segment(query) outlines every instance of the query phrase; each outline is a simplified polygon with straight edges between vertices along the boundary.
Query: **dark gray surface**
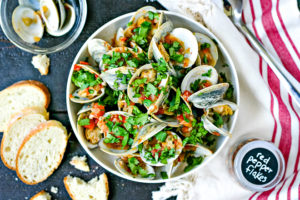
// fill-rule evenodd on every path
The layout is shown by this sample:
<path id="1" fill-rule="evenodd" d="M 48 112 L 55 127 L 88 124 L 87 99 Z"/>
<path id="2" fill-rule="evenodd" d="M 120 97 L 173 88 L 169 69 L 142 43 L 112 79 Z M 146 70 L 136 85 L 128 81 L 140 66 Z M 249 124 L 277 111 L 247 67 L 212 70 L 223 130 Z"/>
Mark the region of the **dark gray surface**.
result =
<path id="1" fill-rule="evenodd" d="M 51 119 L 56 119 L 60 121 L 67 127 L 70 132 L 72 131 L 67 115 L 65 95 L 67 78 L 71 64 L 77 53 L 82 45 L 92 33 L 105 23 L 123 14 L 134 11 L 143 6 L 148 5 L 152 5 L 160 9 L 163 8 L 157 3 L 147 3 L 142 0 L 87 0 L 88 6 L 88 15 L 85 27 L 79 38 L 68 48 L 60 52 L 50 55 L 51 63 L 50 72 L 48 76 L 41 76 L 37 70 L 33 68 L 30 62 L 33 55 L 25 52 L 17 48 L 7 40 L 1 29 L 0 32 L 0 90 L 18 81 L 31 79 L 43 82 L 49 89 L 51 93 L 51 103 L 49 109 Z M 62 181 L 64 176 L 71 174 L 87 180 L 104 172 L 108 175 L 110 190 L 110 195 L 109 199 L 120 199 L 124 200 L 128 199 L 141 200 L 151 199 L 151 191 L 158 189 L 161 184 L 145 184 L 133 182 L 118 177 L 106 171 L 89 157 L 88 160 L 91 170 L 88 174 L 75 169 L 67 163 L 75 155 L 87 155 L 73 134 L 70 138 L 66 153 L 62 162 L 58 169 L 45 181 L 39 184 L 33 186 L 27 185 L 18 180 L 15 172 L 8 169 L 0 161 L 0 200 L 17 199 L 28 199 L 42 189 L 50 191 L 51 186 L 58 187 L 59 191 L 57 194 L 51 194 L 54 199 L 70 199 L 66 191 Z M 2 137 L 2 133 L 0 133 L 0 140 Z"/>

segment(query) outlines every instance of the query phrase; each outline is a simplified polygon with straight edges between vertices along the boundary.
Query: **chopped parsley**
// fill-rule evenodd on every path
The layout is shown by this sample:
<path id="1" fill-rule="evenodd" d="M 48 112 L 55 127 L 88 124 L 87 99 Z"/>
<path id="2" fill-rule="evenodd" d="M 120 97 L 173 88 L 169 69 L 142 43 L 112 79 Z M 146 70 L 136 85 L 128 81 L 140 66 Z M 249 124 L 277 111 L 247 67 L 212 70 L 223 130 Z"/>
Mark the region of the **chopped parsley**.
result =
<path id="1" fill-rule="evenodd" d="M 88 87 L 92 87 L 102 83 L 103 82 L 101 78 L 99 77 L 96 78 L 94 74 L 90 73 L 90 72 L 83 69 L 78 70 L 80 71 L 74 71 L 74 72 L 71 79 L 74 84 L 82 90 L 88 88 Z"/>
<path id="2" fill-rule="evenodd" d="M 137 174 L 142 175 L 140 176 L 144 178 L 151 177 L 155 177 L 155 174 L 151 173 L 150 173 L 145 169 L 144 169 L 140 166 L 140 162 L 137 158 L 133 157 L 129 157 L 131 158 L 128 158 L 128 162 L 127 166 L 130 170 L 133 175 L 139 175 Z"/>
<path id="3" fill-rule="evenodd" d="M 214 123 L 212 123 L 218 127 L 221 127 L 224 123 L 222 118 L 221 115 L 216 112 L 215 111 L 213 115 Z"/>
<path id="4" fill-rule="evenodd" d="M 155 135 L 155 137 L 158 141 L 163 142 L 166 140 L 167 134 L 165 131 L 161 131 Z"/>
<path id="5" fill-rule="evenodd" d="M 84 119 L 80 119 L 78 122 L 79 125 L 81 126 L 90 125 L 90 119 L 88 118 Z"/>
<path id="6" fill-rule="evenodd" d="M 212 46 L 208 43 L 204 43 L 200 45 L 201 50 L 203 50 L 211 47 Z"/>
<path id="7" fill-rule="evenodd" d="M 168 179 L 168 177 L 167 172 L 161 171 L 161 173 L 160 173 L 162 178 L 164 179 Z"/>
<path id="8" fill-rule="evenodd" d="M 210 77 L 211 75 L 212 69 L 209 69 L 207 72 L 202 74 L 203 77 Z"/>
<path id="9" fill-rule="evenodd" d="M 187 159 L 187 163 L 188 165 L 184 168 L 184 172 L 187 172 L 191 170 L 195 167 L 202 163 L 203 159 L 203 157 L 199 156 L 201 157 L 197 157 L 189 156 Z"/>

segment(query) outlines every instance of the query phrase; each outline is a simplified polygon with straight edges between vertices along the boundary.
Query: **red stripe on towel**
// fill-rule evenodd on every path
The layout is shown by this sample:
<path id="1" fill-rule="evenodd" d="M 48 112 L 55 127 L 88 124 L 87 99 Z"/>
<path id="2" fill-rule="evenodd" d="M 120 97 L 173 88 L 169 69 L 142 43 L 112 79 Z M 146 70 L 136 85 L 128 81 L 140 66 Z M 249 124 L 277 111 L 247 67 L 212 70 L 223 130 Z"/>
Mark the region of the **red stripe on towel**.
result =
<path id="1" fill-rule="evenodd" d="M 297 49 L 288 32 L 284 23 L 282 19 L 281 14 L 279 10 L 279 0 L 278 0 L 276 4 L 276 9 L 278 16 L 280 22 L 283 30 L 291 45 L 298 57 L 299 58 L 300 58 L 300 54 Z"/>
<path id="2" fill-rule="evenodd" d="M 271 11 L 272 7 L 272 1 L 270 0 L 262 0 L 260 1 L 262 10 L 262 14 L 261 18 L 263 26 L 268 37 L 273 46 L 274 49 L 277 53 L 281 61 L 287 70 L 291 75 L 295 77 L 296 80 L 300 82 L 300 71 L 292 58 L 288 49 L 282 39 L 278 31 L 273 19 Z"/>

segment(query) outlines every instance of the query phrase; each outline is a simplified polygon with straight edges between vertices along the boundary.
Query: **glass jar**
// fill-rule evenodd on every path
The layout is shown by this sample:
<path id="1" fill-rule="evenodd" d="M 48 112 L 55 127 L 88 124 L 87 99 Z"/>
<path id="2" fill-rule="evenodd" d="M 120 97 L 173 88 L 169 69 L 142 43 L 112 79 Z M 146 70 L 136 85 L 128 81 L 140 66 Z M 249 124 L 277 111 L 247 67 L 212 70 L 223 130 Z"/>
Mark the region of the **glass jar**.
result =
<path id="1" fill-rule="evenodd" d="M 269 190 L 277 185 L 281 180 L 285 171 L 285 162 L 282 154 L 278 148 L 272 143 L 264 140 L 260 140 L 256 138 L 249 138 L 241 140 L 235 145 L 231 148 L 229 155 L 229 168 L 232 174 L 234 174 L 235 179 L 244 187 L 250 190 L 255 191 L 265 191 Z"/>

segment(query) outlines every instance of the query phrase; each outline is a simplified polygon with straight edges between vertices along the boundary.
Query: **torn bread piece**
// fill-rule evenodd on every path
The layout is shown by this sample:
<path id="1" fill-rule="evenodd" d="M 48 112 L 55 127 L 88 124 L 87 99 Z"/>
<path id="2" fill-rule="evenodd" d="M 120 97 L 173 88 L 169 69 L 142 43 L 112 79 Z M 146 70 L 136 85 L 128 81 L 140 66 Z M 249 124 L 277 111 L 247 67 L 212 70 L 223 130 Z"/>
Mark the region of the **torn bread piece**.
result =
<path id="1" fill-rule="evenodd" d="M 58 188 L 53 186 L 51 186 L 50 191 L 55 194 L 59 193 L 58 192 Z"/>
<path id="2" fill-rule="evenodd" d="M 46 55 L 42 55 L 40 54 L 32 57 L 32 62 L 31 62 L 34 67 L 34 68 L 38 69 L 42 76 L 43 75 L 47 75 L 49 70 L 50 60 Z"/>
<path id="3" fill-rule="evenodd" d="M 33 197 L 30 198 L 30 200 L 51 200 L 51 195 L 43 190 L 41 191 L 33 196 Z"/>
<path id="4" fill-rule="evenodd" d="M 87 182 L 81 179 L 76 177 L 66 176 L 64 179 L 64 184 L 66 189 L 70 196 L 73 200 L 107 200 L 108 198 L 109 193 L 108 180 L 105 172 L 98 177 L 96 177 Z"/>
<path id="5" fill-rule="evenodd" d="M 69 163 L 77 169 L 85 172 L 89 172 L 90 170 L 89 166 L 86 161 L 87 161 L 87 157 L 85 155 L 83 156 L 74 156 Z"/>

